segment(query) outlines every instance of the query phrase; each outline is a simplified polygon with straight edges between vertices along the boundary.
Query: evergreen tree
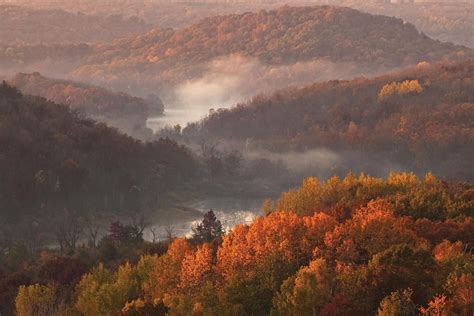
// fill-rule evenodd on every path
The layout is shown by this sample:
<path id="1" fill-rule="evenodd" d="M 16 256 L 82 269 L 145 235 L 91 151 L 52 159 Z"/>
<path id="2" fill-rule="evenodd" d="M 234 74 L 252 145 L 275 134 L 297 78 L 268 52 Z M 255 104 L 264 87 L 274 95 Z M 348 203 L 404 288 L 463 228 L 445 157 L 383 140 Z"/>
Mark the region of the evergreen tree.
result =
<path id="1" fill-rule="evenodd" d="M 202 221 L 197 226 L 193 228 L 193 233 L 192 240 L 196 242 L 209 242 L 221 237 L 224 234 L 221 222 L 217 218 L 214 213 L 212 209 L 209 212 L 205 213 Z"/>

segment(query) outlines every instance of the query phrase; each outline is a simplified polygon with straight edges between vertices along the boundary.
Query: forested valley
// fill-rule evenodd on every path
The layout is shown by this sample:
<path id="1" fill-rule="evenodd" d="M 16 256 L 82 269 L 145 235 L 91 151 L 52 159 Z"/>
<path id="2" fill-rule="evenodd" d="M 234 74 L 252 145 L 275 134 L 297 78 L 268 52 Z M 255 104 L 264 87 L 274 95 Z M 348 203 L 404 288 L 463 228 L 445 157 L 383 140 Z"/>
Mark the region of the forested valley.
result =
<path id="1" fill-rule="evenodd" d="M 474 312 L 474 118 L 473 3 L 458 1 L 360 0 L 295 1 L 121 0 L 0 0 L 0 315 L 36 316 L 197 315 L 366 316 L 472 316 Z"/>

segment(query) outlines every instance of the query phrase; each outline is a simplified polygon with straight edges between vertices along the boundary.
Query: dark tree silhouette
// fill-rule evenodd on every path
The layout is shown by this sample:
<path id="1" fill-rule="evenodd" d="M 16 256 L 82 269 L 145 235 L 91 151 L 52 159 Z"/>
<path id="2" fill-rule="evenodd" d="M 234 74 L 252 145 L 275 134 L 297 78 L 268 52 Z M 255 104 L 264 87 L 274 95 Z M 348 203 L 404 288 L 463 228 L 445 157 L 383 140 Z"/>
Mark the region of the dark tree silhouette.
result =
<path id="1" fill-rule="evenodd" d="M 123 244 L 133 242 L 138 242 L 143 241 L 142 231 L 138 230 L 135 226 L 131 225 L 124 225 L 119 221 L 115 221 L 110 224 L 108 237 L 116 244 Z"/>
<path id="2" fill-rule="evenodd" d="M 193 235 L 192 239 L 196 242 L 209 242 L 221 237 L 224 234 L 221 222 L 217 218 L 215 214 L 212 209 L 209 212 L 205 213 L 202 221 L 197 225 L 193 229 Z"/>

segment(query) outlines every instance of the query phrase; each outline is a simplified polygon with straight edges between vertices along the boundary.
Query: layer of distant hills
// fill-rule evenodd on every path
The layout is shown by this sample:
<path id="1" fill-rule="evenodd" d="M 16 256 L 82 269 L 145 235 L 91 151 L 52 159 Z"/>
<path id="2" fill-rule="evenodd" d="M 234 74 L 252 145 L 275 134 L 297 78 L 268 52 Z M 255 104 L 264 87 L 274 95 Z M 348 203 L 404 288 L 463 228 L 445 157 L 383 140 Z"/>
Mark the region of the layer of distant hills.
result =
<path id="1" fill-rule="evenodd" d="M 111 44 L 73 44 L 6 46 L 0 47 L 0 66 L 7 70 L 40 71 L 46 75 L 62 76 L 66 74 L 70 77 L 119 89 L 144 93 L 157 90 L 162 94 L 170 93 L 167 89 L 183 81 L 201 77 L 210 71 L 213 60 L 231 55 L 237 55 L 257 60 L 264 65 L 277 66 L 321 60 L 340 65 L 350 65 L 352 70 L 347 76 L 378 73 L 423 61 L 458 60 L 472 56 L 472 51 L 467 48 L 434 40 L 421 33 L 412 25 L 400 19 L 363 13 L 349 8 L 324 6 L 308 7 L 285 7 L 275 10 L 211 17 L 181 29 L 156 29 L 143 35 L 117 40 Z M 335 73 L 333 78 L 338 78 L 341 74 Z M 316 73 L 312 81 L 318 80 Z"/>

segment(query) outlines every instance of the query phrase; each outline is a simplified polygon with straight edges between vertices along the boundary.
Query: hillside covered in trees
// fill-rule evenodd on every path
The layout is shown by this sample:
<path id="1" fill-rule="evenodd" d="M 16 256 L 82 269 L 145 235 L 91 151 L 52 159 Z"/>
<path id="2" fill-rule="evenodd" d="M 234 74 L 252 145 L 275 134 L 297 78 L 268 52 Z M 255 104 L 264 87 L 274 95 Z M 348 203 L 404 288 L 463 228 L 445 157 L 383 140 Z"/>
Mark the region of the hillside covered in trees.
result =
<path id="1" fill-rule="evenodd" d="M 61 226 L 53 220 L 65 217 L 76 218 L 90 214 L 95 215 L 103 213 L 118 214 L 127 214 L 155 210 L 176 198 L 178 192 L 184 197 L 185 188 L 192 183 L 198 171 L 197 162 L 191 153 L 185 148 L 169 140 L 163 139 L 145 144 L 104 125 L 82 117 L 65 106 L 52 103 L 40 97 L 24 96 L 17 90 L 3 83 L 0 87 L 0 188 L 0 214 L 3 222 L 19 225 L 39 225 L 43 233 L 48 225 Z M 26 230 L 17 229 L 7 238 L 11 240 L 28 238 Z"/>
<path id="2" fill-rule="evenodd" d="M 132 47 L 131 56 L 140 54 L 157 63 L 169 60 L 181 61 L 186 58 L 188 63 L 201 62 L 218 56 L 239 53 L 259 58 L 270 63 L 278 63 L 322 57 L 330 57 L 334 60 L 393 65 L 399 65 L 405 62 L 415 62 L 420 59 L 440 58 L 449 53 L 463 53 L 463 48 L 434 41 L 419 33 L 413 26 L 398 19 L 367 14 L 348 8 L 323 6 L 317 7 L 291 7 L 285 6 L 275 10 L 263 11 L 251 13 L 217 16 L 204 19 L 193 25 L 177 31 L 156 30 L 135 39 L 119 41 L 110 47 L 105 46 L 102 51 L 114 50 L 127 51 Z"/>
<path id="3" fill-rule="evenodd" d="M 80 14 L 96 16 L 121 16 L 125 18 L 131 18 L 135 17 L 150 24 L 160 28 L 179 28 L 197 21 L 205 17 L 227 13 L 247 12 L 277 5 L 268 3 L 218 3 L 214 2 L 210 3 L 200 2 L 194 3 L 190 2 L 134 0 L 120 0 L 111 2 L 107 0 L 80 0 L 72 2 L 67 0 L 44 0 L 32 2 L 27 0 L 0 0 L 0 3 L 7 3 L 11 6 L 19 6 L 40 11 L 57 10 Z"/>
<path id="4" fill-rule="evenodd" d="M 379 72 L 423 61 L 452 60 L 463 59 L 473 54 L 470 49 L 433 40 L 416 30 L 414 26 L 396 18 L 372 15 L 347 8 L 326 6 L 304 7 L 284 7 L 274 10 L 210 17 L 182 29 L 157 29 L 140 36 L 115 41 L 113 44 L 64 46 L 5 46 L 0 49 L 0 64 L 6 69 L 30 69 L 37 66 L 48 75 L 48 65 L 55 64 L 55 71 L 65 72 L 76 78 L 112 86 L 123 90 L 134 89 L 141 91 L 172 86 L 186 80 L 200 77 L 209 71 L 210 63 L 218 58 L 234 55 L 257 59 L 261 63 L 274 66 L 321 60 L 326 60 L 331 63 L 350 65 L 355 68 L 351 75 Z"/>
<path id="5" fill-rule="evenodd" d="M 325 0 L 281 6 L 276 0 L 105 0 L 0 0 L 0 316 L 266 316 L 474 316 L 474 293 L 474 57 L 471 16 L 474 6 L 461 0 L 421 1 L 403 0 Z"/>
<path id="6" fill-rule="evenodd" d="M 67 25 L 74 25 L 79 21 L 86 21 L 92 25 L 98 34 L 84 33 L 79 32 L 83 42 L 86 38 L 104 35 L 102 27 L 97 28 L 96 25 L 106 25 L 114 31 L 107 35 L 123 35 L 124 25 L 133 30 L 143 27 L 143 21 L 156 28 L 181 28 L 193 24 L 206 17 L 228 14 L 238 14 L 246 12 L 257 12 L 263 9 L 273 9 L 281 6 L 281 2 L 259 1 L 216 2 L 190 1 L 183 2 L 167 1 L 128 0 L 113 1 L 84 0 L 71 2 L 66 0 L 38 1 L 33 2 L 26 0 L 3 0 L 11 5 L 5 5 L 5 12 L 12 12 L 11 16 L 6 17 L 7 24 L 16 18 L 20 21 L 26 17 L 33 21 L 37 21 L 36 26 L 49 23 L 57 30 L 57 19 Z M 395 16 L 416 26 L 418 30 L 435 39 L 473 47 L 472 33 L 474 27 L 470 21 L 474 8 L 473 3 L 466 1 L 418 1 L 407 5 L 372 1 L 345 0 L 332 2 L 339 6 L 346 6 L 373 14 L 380 14 L 388 16 Z M 35 31 L 31 29 L 18 29 L 15 33 L 19 39 L 28 35 L 27 31 Z M 308 5 L 308 1 L 291 1 L 292 6 Z M 45 32 L 37 35 L 58 41 Z M 313 4 L 322 3 L 326 5 L 330 1 L 312 1 Z M 72 37 L 64 40 L 77 39 L 77 35 L 71 33 Z M 136 21 L 136 25 L 128 25 L 131 21 Z M 71 21 L 66 21 L 63 17 L 70 17 Z M 99 16 L 106 17 L 100 21 Z"/>
<path id="7" fill-rule="evenodd" d="M 146 119 L 150 116 L 154 116 L 162 114 L 164 110 L 163 104 L 159 97 L 155 95 L 150 95 L 145 99 L 131 96 L 125 93 L 116 93 L 100 87 L 88 85 L 70 81 L 47 78 L 38 73 L 19 73 L 8 82 L 25 94 L 41 96 L 53 102 L 66 105 L 72 109 L 77 111 L 81 111 L 94 119 L 102 121 L 122 130 L 128 134 L 140 138 L 145 138 L 151 135 L 151 131 L 147 131 L 145 127 L 146 123 Z"/>
<path id="8" fill-rule="evenodd" d="M 299 61 L 326 58 L 333 62 L 354 62 L 362 68 L 374 70 L 378 68 L 387 69 L 426 60 L 437 60 L 450 57 L 455 58 L 472 53 L 468 49 L 438 42 L 430 39 L 417 31 L 413 26 L 398 19 L 371 15 L 347 8 L 323 7 L 282 7 L 276 10 L 212 17 L 180 30 L 155 30 L 141 36 L 127 40 L 121 40 L 112 45 L 97 48 L 94 54 L 87 59 L 87 64 L 74 71 L 80 77 L 106 74 L 98 80 L 107 80 L 107 74 L 125 73 L 131 71 L 130 67 L 142 69 L 146 72 L 159 71 L 166 80 L 183 80 L 183 75 L 195 77 L 193 66 L 208 62 L 217 57 L 235 54 L 256 58 L 263 63 L 274 64 L 289 64 Z M 109 55 L 114 60 L 108 64 Z"/>
<path id="9" fill-rule="evenodd" d="M 429 173 L 421 179 L 410 173 L 393 173 L 386 179 L 350 174 L 343 178 L 333 177 L 324 182 L 314 178 L 307 178 L 300 187 L 285 193 L 277 201 L 265 203 L 266 215 L 258 217 L 249 225 L 239 225 L 224 235 L 221 224 L 212 212 L 207 213 L 190 238 L 171 238 L 167 241 L 151 244 L 118 234 L 124 230 L 116 223 L 112 225 L 101 246 L 84 249 L 80 254 L 66 256 L 43 251 L 41 259 L 13 272 L 5 271 L 0 287 L 4 290 L 1 299 L 21 316 L 42 312 L 48 315 L 340 315 L 449 315 L 471 316 L 473 309 L 474 263 L 472 251 L 474 233 L 472 184 L 442 182 Z M 120 264 L 104 252 L 106 242 L 113 249 L 127 249 L 135 254 L 131 261 Z"/>
<path id="10" fill-rule="evenodd" d="M 4 5 L 0 4 L 0 37 L 2 44 L 16 45 L 21 44 L 29 44 L 78 43 L 85 43 L 104 42 L 111 41 L 117 38 L 135 35 L 148 31 L 151 27 L 142 20 L 135 17 L 127 18 L 117 15 L 88 15 L 80 13 L 74 13 L 68 12 L 58 9 L 47 9 L 41 10 L 30 8 L 24 6 Z"/>
<path id="11" fill-rule="evenodd" d="M 371 79 L 359 78 L 349 81 L 334 81 L 314 84 L 306 87 L 283 90 L 273 95 L 256 97 L 252 100 L 227 110 L 223 109 L 216 111 L 200 122 L 188 125 L 178 137 L 191 142 L 203 139 L 238 143 L 250 150 L 264 149 L 276 152 L 299 151 L 322 148 L 339 153 L 347 169 L 352 170 L 364 164 L 369 167 L 385 160 L 391 161 L 393 165 L 421 172 L 432 170 L 448 178 L 474 178 L 470 165 L 474 146 L 474 132 L 472 123 L 474 94 L 474 63 L 470 61 L 464 63 L 431 65 L 424 63 L 404 71 Z M 355 153 L 364 153 L 360 157 Z"/>
<path id="12" fill-rule="evenodd" d="M 474 25 L 470 21 L 474 13 L 474 3 L 467 1 L 448 2 L 436 1 L 430 2 L 426 1 L 414 3 L 409 5 L 396 5 L 379 2 L 363 1 L 350 1 L 343 4 L 359 10 L 375 14 L 379 14 L 398 17 L 416 26 L 416 28 L 432 38 L 445 42 L 451 42 L 470 47 L 474 47 L 474 39 L 472 35 L 474 31 Z"/>

